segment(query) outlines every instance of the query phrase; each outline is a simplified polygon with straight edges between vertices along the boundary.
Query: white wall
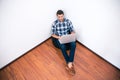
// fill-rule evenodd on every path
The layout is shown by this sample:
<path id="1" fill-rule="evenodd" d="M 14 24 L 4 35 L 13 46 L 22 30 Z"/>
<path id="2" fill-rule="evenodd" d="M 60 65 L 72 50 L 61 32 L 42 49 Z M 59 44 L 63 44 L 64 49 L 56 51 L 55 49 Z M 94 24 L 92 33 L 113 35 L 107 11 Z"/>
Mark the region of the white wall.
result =
<path id="1" fill-rule="evenodd" d="M 0 68 L 4 67 L 6 65 L 23 54 L 31 49 L 42 42 L 50 37 L 50 31 L 51 25 L 56 16 L 54 15 L 58 7 L 53 7 L 58 5 L 58 1 L 53 3 L 57 5 L 52 6 L 52 2 L 49 0 L 41 0 L 43 1 L 37 0 L 0 0 Z"/>
<path id="2" fill-rule="evenodd" d="M 120 1 L 118 0 L 63 0 L 65 1 L 57 0 L 1 0 L 0 3 L 0 68 L 2 68 L 3 67 L 34 47 L 45 40 L 50 37 L 49 31 L 50 33 L 51 23 L 56 19 L 55 14 L 58 9 L 63 9 L 65 13 L 66 17 L 67 17 L 72 21 L 76 31 L 78 35 L 78 41 L 82 42 L 83 44 L 114 65 L 119 68 L 120 68 L 120 63 L 117 61 L 120 61 L 119 56 L 120 58 L 120 48 L 119 50 L 120 44 L 120 32 L 117 30 L 120 30 Z"/>
<path id="3" fill-rule="evenodd" d="M 82 14 L 79 18 L 83 17 L 80 19 L 80 23 L 78 20 L 78 25 L 80 26 L 80 30 L 78 32 L 82 33 L 78 35 L 80 35 L 81 36 L 77 39 L 81 42 L 86 46 L 111 63 L 120 69 L 120 0 L 119 2 L 116 0 L 101 0 L 97 2 L 91 2 L 87 3 L 86 7 L 86 11 L 82 13 L 85 13 L 85 15 Z M 81 11 L 77 14 L 79 15 L 82 11 Z"/>

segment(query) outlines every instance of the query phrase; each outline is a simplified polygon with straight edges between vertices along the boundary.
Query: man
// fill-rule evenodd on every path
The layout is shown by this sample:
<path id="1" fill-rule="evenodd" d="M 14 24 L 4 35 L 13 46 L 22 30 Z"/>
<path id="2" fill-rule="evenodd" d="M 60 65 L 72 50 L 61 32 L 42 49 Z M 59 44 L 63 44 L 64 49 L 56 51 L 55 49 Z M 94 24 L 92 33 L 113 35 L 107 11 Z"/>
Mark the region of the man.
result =
<path id="1" fill-rule="evenodd" d="M 70 42 L 69 44 L 70 50 L 70 54 L 68 55 L 66 51 L 67 46 L 65 45 L 67 44 L 61 44 L 58 39 L 62 38 L 61 37 L 61 36 L 69 34 L 74 34 L 75 32 L 74 33 L 72 22 L 68 19 L 64 18 L 64 12 L 62 10 L 58 10 L 56 14 L 57 18 L 58 19 L 54 21 L 52 25 L 52 37 L 56 39 L 58 44 L 59 44 L 59 46 L 65 59 L 67 65 L 66 68 L 73 76 L 75 73 L 74 65 L 73 64 L 75 52 L 76 44 L 75 42 Z"/>

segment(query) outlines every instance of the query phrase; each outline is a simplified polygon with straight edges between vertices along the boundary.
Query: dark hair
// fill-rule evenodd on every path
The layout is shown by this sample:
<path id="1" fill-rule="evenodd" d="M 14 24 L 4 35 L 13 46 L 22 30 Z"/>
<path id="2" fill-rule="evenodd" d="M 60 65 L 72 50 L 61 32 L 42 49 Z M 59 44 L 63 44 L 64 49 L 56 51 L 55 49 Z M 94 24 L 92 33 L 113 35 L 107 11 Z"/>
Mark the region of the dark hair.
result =
<path id="1" fill-rule="evenodd" d="M 63 14 L 64 16 L 64 12 L 62 10 L 58 10 L 56 14 L 56 15 L 60 15 Z"/>

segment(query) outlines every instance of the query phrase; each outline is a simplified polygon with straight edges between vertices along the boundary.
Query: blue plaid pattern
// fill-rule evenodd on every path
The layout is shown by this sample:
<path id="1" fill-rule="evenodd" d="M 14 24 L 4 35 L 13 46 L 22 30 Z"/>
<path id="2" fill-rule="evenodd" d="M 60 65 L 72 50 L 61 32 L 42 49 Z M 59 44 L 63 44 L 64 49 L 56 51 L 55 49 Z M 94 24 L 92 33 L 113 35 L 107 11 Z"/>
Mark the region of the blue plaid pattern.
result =
<path id="1" fill-rule="evenodd" d="M 54 23 L 52 25 L 52 34 L 54 34 L 60 36 L 69 34 L 69 33 L 74 31 L 73 28 L 72 22 L 68 19 L 65 19 L 65 17 L 63 22 L 61 22 L 58 20 L 54 21 Z"/>

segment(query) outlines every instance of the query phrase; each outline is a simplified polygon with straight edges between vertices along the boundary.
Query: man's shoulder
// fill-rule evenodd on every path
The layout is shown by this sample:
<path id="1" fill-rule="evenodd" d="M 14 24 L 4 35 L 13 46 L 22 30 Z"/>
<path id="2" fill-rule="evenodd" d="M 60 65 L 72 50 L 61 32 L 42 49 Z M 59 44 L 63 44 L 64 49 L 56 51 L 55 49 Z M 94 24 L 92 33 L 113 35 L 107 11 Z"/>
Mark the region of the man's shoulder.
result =
<path id="1" fill-rule="evenodd" d="M 65 18 L 66 23 L 67 22 L 71 22 L 69 19 Z"/>
<path id="2" fill-rule="evenodd" d="M 52 23 L 55 24 L 59 23 L 58 22 L 58 20 L 56 20 Z"/>

